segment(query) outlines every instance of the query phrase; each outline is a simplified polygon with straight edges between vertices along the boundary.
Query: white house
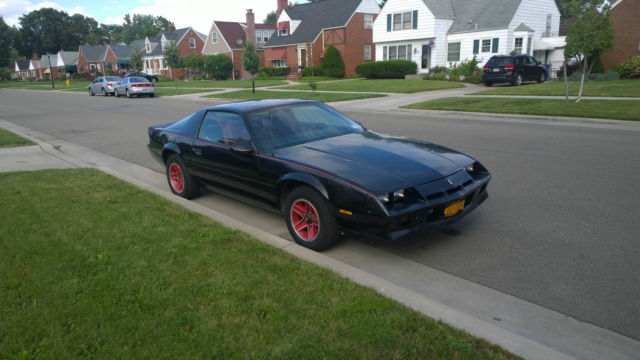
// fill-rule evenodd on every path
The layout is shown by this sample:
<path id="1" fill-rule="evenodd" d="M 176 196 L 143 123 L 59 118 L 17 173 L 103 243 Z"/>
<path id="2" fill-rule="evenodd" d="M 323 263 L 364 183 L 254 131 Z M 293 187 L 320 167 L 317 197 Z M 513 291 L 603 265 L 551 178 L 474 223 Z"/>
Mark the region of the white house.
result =
<path id="1" fill-rule="evenodd" d="M 373 24 L 373 38 L 376 48 L 376 61 L 399 59 L 408 59 L 417 63 L 419 73 L 427 73 L 430 68 L 437 66 L 451 66 L 465 60 L 470 60 L 475 56 L 481 67 L 492 55 L 514 53 L 529 53 L 541 62 L 551 64 L 552 68 L 559 68 L 563 60 L 564 37 L 558 37 L 560 22 L 560 13 L 554 0 L 388 0 Z"/>

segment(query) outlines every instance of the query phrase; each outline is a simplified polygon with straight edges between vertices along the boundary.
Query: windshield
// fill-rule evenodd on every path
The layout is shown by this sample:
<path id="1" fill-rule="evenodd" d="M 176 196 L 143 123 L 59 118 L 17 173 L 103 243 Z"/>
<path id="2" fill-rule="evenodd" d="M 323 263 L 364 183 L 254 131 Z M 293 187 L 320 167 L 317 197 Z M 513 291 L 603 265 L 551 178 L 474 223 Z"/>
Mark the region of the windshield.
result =
<path id="1" fill-rule="evenodd" d="M 262 151 L 268 151 L 346 134 L 360 132 L 364 130 L 359 124 L 346 117 L 330 107 L 323 104 L 308 104 L 303 104 L 282 106 L 253 112 L 248 114 L 247 119 L 253 133 L 256 146 Z"/>
<path id="2" fill-rule="evenodd" d="M 489 66 L 503 66 L 513 64 L 513 58 L 511 57 L 494 57 L 490 58 L 486 65 Z"/>

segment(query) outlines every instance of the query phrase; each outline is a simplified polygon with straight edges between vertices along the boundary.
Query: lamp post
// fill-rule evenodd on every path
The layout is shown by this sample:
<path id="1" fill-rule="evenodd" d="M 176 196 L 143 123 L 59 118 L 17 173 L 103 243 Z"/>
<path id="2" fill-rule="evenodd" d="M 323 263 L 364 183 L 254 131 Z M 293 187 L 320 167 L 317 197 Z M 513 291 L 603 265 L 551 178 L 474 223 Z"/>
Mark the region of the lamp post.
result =
<path id="1" fill-rule="evenodd" d="M 53 75 L 51 66 L 50 55 L 45 55 L 48 57 L 49 67 L 51 83 L 52 83 L 52 88 L 56 89 L 55 88 L 55 84 L 53 79 Z"/>

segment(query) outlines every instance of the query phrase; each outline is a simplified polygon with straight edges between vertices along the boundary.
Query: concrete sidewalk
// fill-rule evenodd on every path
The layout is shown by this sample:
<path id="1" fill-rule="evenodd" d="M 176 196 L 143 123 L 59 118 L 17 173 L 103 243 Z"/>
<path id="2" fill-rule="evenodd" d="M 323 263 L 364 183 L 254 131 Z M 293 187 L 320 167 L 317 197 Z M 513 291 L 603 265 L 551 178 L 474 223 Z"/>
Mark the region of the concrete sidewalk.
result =
<path id="1" fill-rule="evenodd" d="M 496 291 L 409 261 L 371 250 L 365 253 L 351 245 L 343 247 L 342 252 L 338 254 L 334 251 L 319 253 L 305 249 L 288 240 L 240 221 L 203 205 L 177 197 L 169 191 L 164 174 L 94 150 L 60 140 L 0 119 L 0 126 L 31 140 L 39 145 L 21 148 L 0 149 L 0 172 L 57 168 L 89 167 L 97 168 L 178 204 L 190 210 L 211 218 L 225 226 L 245 232 L 262 241 L 304 260 L 329 269 L 357 283 L 371 288 L 384 295 L 426 315 L 485 339 L 527 359 L 636 359 L 640 351 L 640 342 L 601 328 L 591 325 Z M 339 259 L 358 256 L 377 270 L 384 269 L 385 275 L 375 275 L 365 267 L 355 267 Z M 408 281 L 428 287 L 427 291 L 417 291 L 412 288 L 400 285 Z M 490 320 L 500 314 L 500 326 Z"/>

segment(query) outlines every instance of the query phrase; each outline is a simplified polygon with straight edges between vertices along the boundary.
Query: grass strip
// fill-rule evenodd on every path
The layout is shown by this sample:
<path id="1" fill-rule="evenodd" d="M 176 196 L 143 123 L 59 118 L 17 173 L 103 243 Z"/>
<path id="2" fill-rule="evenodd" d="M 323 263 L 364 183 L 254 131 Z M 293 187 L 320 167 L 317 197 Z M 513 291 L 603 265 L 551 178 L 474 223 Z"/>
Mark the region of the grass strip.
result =
<path id="1" fill-rule="evenodd" d="M 640 120 L 640 101 L 628 100 L 583 100 L 578 103 L 574 101 L 565 102 L 565 100 L 505 98 L 454 97 L 438 99 L 404 106 L 402 108 L 430 110 L 441 110 L 475 112 L 533 115 L 575 117 L 609 119 L 636 121 Z"/>
<path id="2" fill-rule="evenodd" d="M 500 348 L 433 320 L 319 267 L 306 263 L 239 232 L 222 227 L 211 220 L 94 169 L 72 169 L 29 172 L 0 173 L 0 196 L 3 200 L 0 224 L 0 358 L 85 359 L 91 358 L 118 359 L 272 358 L 283 359 L 331 358 L 340 359 L 506 359 L 515 357 Z"/>
<path id="3" fill-rule="evenodd" d="M 585 82 L 583 90 L 583 96 L 594 97 L 640 97 L 640 80 L 619 80 L 615 81 L 589 81 Z M 494 89 L 477 92 L 472 95 L 519 95 L 542 96 L 565 96 L 564 82 L 555 80 L 539 84 L 532 84 L 528 83 L 522 86 L 501 86 Z M 577 96 L 579 88 L 579 82 L 575 81 L 569 81 L 568 86 L 570 96 Z"/>
<path id="4" fill-rule="evenodd" d="M 36 145 L 35 143 L 14 133 L 0 127 L 0 148 L 15 147 L 27 146 Z"/>
<path id="5" fill-rule="evenodd" d="M 219 80 L 217 81 L 201 80 L 195 81 L 161 81 L 156 84 L 157 87 L 163 87 L 194 88 L 242 88 L 247 89 L 252 88 L 252 80 Z M 261 87 L 283 85 L 287 85 L 287 82 L 280 80 L 255 80 L 255 87 Z"/>
<path id="6" fill-rule="evenodd" d="M 369 98 L 382 97 L 387 95 L 379 94 L 367 94 L 345 93 L 304 92 L 296 91 L 276 91 L 258 90 L 254 93 L 250 90 L 242 90 L 238 91 L 230 92 L 219 94 L 215 94 L 204 96 L 210 98 L 219 98 L 243 100 L 277 99 L 289 99 L 293 98 L 297 99 L 314 100 L 322 102 L 330 102 L 356 100 Z"/>
<path id="7" fill-rule="evenodd" d="M 408 80 L 402 79 L 372 79 L 368 80 L 351 80 L 328 82 L 323 82 L 317 83 L 317 90 L 326 91 L 342 91 L 365 92 L 398 93 L 412 93 L 465 87 L 462 83 L 442 81 Z M 305 84 L 285 87 L 281 89 L 300 90 L 310 90 L 310 85 Z"/>

